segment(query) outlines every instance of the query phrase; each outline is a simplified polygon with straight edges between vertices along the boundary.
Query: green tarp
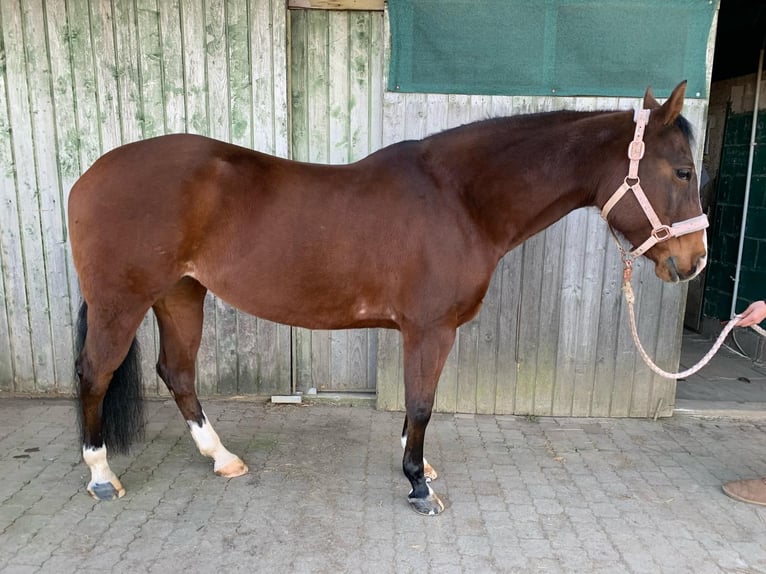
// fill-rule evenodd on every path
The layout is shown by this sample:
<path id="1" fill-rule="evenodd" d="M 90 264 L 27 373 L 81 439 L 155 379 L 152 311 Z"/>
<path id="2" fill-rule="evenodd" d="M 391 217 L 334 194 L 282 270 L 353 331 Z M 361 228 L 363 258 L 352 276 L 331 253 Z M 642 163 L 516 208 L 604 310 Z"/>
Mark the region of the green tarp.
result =
<path id="1" fill-rule="evenodd" d="M 648 85 L 652 86 L 656 95 L 665 97 L 683 78 L 688 80 L 687 97 L 706 97 L 706 51 L 717 0 L 388 0 L 392 39 L 389 82 L 389 90 L 407 92 L 524 95 L 641 96 Z"/>

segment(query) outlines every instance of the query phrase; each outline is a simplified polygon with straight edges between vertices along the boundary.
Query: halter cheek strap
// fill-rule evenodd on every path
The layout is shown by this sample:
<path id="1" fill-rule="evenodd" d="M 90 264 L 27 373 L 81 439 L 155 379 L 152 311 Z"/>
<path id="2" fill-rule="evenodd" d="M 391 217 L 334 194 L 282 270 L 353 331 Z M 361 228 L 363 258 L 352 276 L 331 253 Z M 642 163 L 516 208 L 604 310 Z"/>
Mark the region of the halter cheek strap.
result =
<path id="1" fill-rule="evenodd" d="M 673 224 L 669 226 L 662 224 L 641 187 L 638 172 L 639 161 L 643 158 L 645 150 L 643 139 L 645 128 L 648 122 L 651 110 L 647 109 L 635 110 L 634 119 L 636 126 L 633 139 L 628 147 L 628 157 L 630 161 L 629 171 L 622 184 L 606 202 L 601 211 L 601 217 L 608 223 L 607 217 L 612 209 L 628 191 L 632 191 L 652 226 L 651 236 L 629 254 L 632 258 L 637 258 L 658 243 L 665 241 L 669 239 L 705 229 L 709 225 L 707 216 L 704 214 Z"/>

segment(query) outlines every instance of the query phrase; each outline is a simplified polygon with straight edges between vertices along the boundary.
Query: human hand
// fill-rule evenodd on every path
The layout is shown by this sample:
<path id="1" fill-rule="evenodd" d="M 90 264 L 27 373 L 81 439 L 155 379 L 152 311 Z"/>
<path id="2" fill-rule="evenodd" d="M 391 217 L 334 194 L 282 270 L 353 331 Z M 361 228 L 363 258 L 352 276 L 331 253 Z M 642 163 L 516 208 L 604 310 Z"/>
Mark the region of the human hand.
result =
<path id="1" fill-rule="evenodd" d="M 759 323 L 766 318 L 766 302 L 762 300 L 753 303 L 744 311 L 740 314 L 740 319 L 736 326 L 740 327 L 747 327 Z"/>

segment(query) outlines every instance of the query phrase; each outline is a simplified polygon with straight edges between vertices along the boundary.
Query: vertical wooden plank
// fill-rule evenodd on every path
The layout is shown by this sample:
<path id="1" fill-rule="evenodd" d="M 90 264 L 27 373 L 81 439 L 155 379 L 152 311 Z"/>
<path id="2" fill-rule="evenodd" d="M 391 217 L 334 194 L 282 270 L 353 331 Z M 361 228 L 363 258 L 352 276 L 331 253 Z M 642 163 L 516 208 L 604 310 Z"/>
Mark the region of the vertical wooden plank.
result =
<path id="1" fill-rule="evenodd" d="M 562 249 L 565 239 L 565 228 L 563 220 L 555 223 L 544 231 L 544 259 L 536 263 L 543 266 L 542 290 L 539 301 L 540 308 L 539 319 L 537 362 L 534 398 L 534 415 L 551 415 L 552 411 L 558 340 L 560 325 L 560 291 L 562 276 Z"/>
<path id="2" fill-rule="evenodd" d="M 501 307 L 502 272 L 496 270 L 485 297 L 478 319 L 478 344 L 477 367 L 476 413 L 492 414 L 496 411 L 495 399 L 497 395 L 497 357 L 503 351 L 498 347 L 499 335 L 499 319 L 501 315 Z"/>
<path id="3" fill-rule="evenodd" d="M 31 350 L 32 344 L 29 322 L 27 296 L 24 280 L 22 242 L 20 234 L 19 211 L 11 119 L 8 114 L 9 104 L 7 96 L 10 87 L 6 66 L 0 69 L 0 282 L 3 286 L 2 295 L 3 308 L 0 318 L 0 338 L 7 333 L 7 338 L 0 345 L 0 387 L 4 390 L 19 390 L 32 387 L 34 383 L 34 369 Z M 0 52 L 7 54 L 5 47 L 6 42 L 15 38 L 14 33 L 8 34 L 10 27 L 6 25 L 10 3 L 0 5 Z"/>
<path id="4" fill-rule="evenodd" d="M 90 5 L 90 25 L 93 51 L 97 100 L 97 116 L 101 138 L 101 154 L 120 145 L 122 141 L 119 101 L 118 77 L 122 72 L 116 61 L 116 54 L 112 6 L 111 2 L 101 2 Z"/>
<path id="5" fill-rule="evenodd" d="M 61 330 L 64 334 L 63 339 L 69 347 L 56 353 L 56 378 L 62 392 L 73 391 L 73 378 L 74 344 L 73 337 L 75 313 L 80 299 L 76 276 L 67 239 L 66 218 L 67 194 L 83 169 L 80 162 L 80 139 L 77 121 L 74 88 L 74 77 L 73 56 L 71 52 L 74 30 L 71 25 L 65 2 L 45 4 L 45 14 L 51 75 L 55 130 L 56 160 L 59 182 L 57 197 L 58 206 L 57 214 L 60 236 L 58 247 L 63 259 L 65 285 L 60 285 L 56 288 L 62 293 L 66 290 L 66 299 L 54 302 L 57 310 L 53 316 L 61 323 L 52 330 Z"/>
<path id="6" fill-rule="evenodd" d="M 632 400 L 637 367 L 635 349 L 630 332 L 627 305 L 623 300 L 620 307 L 620 314 L 617 323 L 617 347 L 615 353 L 615 369 L 610 412 L 611 416 L 629 417 L 635 410 L 632 405 Z M 645 261 L 641 258 L 634 266 L 634 273 L 633 288 L 636 296 L 635 311 L 639 317 L 641 306 L 641 286 L 639 278 Z M 621 282 L 622 264 L 619 265 L 620 276 L 616 281 Z"/>
<path id="7" fill-rule="evenodd" d="M 477 406 L 478 365 L 479 355 L 478 349 L 479 329 L 479 321 L 475 319 L 459 327 L 459 336 L 456 342 L 458 362 L 457 367 L 458 378 L 456 402 L 457 412 L 470 413 L 476 412 Z"/>
<path id="8" fill-rule="evenodd" d="M 371 62 L 380 55 L 370 53 L 372 30 L 371 20 L 373 13 L 361 12 L 347 12 L 348 22 L 348 83 L 349 151 L 348 162 L 356 161 L 365 157 L 373 150 L 370 143 L 371 127 L 371 117 L 372 111 L 370 105 L 371 95 L 375 89 L 375 85 L 371 76 Z"/>
<path id="9" fill-rule="evenodd" d="M 385 43 L 387 39 L 385 32 L 385 26 L 386 18 L 384 12 L 374 12 L 370 14 L 369 71 L 370 84 L 369 93 L 369 112 L 370 120 L 369 141 L 370 151 L 374 151 L 383 147 L 383 103 L 386 79 L 385 66 L 385 59 L 389 53 L 385 48 Z"/>
<path id="10" fill-rule="evenodd" d="M 270 0 L 271 16 L 270 22 L 272 54 L 271 59 L 271 80 L 273 99 L 272 114 L 273 146 L 272 153 L 281 157 L 288 157 L 289 151 L 289 126 L 288 77 L 287 32 L 288 28 L 286 0 Z"/>
<path id="11" fill-rule="evenodd" d="M 516 412 L 516 403 L 519 363 L 518 359 L 521 306 L 522 257 L 523 253 L 523 246 L 510 251 L 501 261 L 499 271 L 501 277 L 500 310 L 498 333 L 497 382 L 495 404 L 495 412 L 499 414 L 510 414 Z"/>
<path id="12" fill-rule="evenodd" d="M 601 291 L 601 302 L 599 308 L 599 324 L 596 342 L 596 350 L 597 354 L 594 384 L 590 411 L 593 416 L 611 416 L 619 411 L 616 404 L 613 410 L 612 400 L 615 388 L 624 384 L 624 379 L 618 380 L 617 375 L 618 349 L 623 350 L 619 345 L 619 335 L 622 331 L 623 326 L 620 322 L 621 316 L 622 294 L 621 290 L 622 266 L 617 250 L 607 248 L 605 253 L 603 279 Z M 601 221 L 602 236 L 607 236 L 606 225 Z M 611 239 L 605 239 L 606 243 Z"/>
<path id="13" fill-rule="evenodd" d="M 518 376 L 516 385 L 515 408 L 517 414 L 533 414 L 535 410 L 535 383 L 537 375 L 537 359 L 539 340 L 541 297 L 543 286 L 543 280 L 544 242 L 543 234 L 538 234 L 527 240 L 523 245 L 521 271 L 521 298 L 517 348 Z"/>
<path id="14" fill-rule="evenodd" d="M 250 58 L 252 50 L 250 42 L 250 33 L 249 6 L 247 0 L 225 0 L 225 28 L 226 44 L 228 58 L 227 89 L 229 96 L 229 141 L 240 146 L 252 148 L 254 143 L 254 128 L 252 102 L 253 96 L 252 68 Z M 264 25 L 259 22 L 259 27 Z"/>
<path id="15" fill-rule="evenodd" d="M 601 286 L 603 282 L 603 273 L 607 238 L 601 225 L 600 216 L 596 210 L 584 210 L 584 220 L 583 224 L 586 229 L 583 257 L 585 262 L 582 278 L 581 296 L 581 305 L 576 325 L 577 336 L 576 341 L 573 389 L 571 412 L 571 416 L 590 416 L 596 367 L 598 360 L 598 349 L 594 346 L 597 340 L 600 317 Z"/>
<path id="16" fill-rule="evenodd" d="M 372 151 L 370 145 L 371 120 L 370 97 L 374 87 L 370 73 L 371 60 L 378 55 L 370 53 L 371 13 L 363 12 L 348 12 L 348 66 L 349 78 L 348 82 L 349 118 L 349 161 L 356 161 L 368 155 Z"/>
<path id="17" fill-rule="evenodd" d="M 253 124 L 253 148 L 268 153 L 275 153 L 274 112 L 274 95 L 275 86 L 273 82 L 274 64 L 272 50 L 272 21 L 271 4 L 268 0 L 256 0 L 249 5 L 252 16 L 252 23 L 248 26 L 250 33 L 251 78 L 252 88 L 251 113 Z"/>
<path id="18" fill-rule="evenodd" d="M 142 139 L 151 138 L 165 133 L 165 108 L 162 72 L 162 40 L 160 36 L 160 12 L 158 0 L 136 0 L 137 38 L 138 59 L 137 63 L 140 74 L 139 92 L 140 96 L 140 113 L 138 120 Z"/>
<path id="19" fill-rule="evenodd" d="M 71 145 L 79 154 L 80 171 L 85 171 L 98 158 L 102 151 L 100 131 L 99 109 L 97 91 L 96 66 L 94 55 L 96 49 L 89 25 L 90 19 L 90 8 L 88 0 L 69 0 L 67 4 L 69 13 L 68 26 L 69 57 L 71 58 L 73 95 L 76 105 L 75 116 L 76 132 L 71 134 L 72 140 Z"/>
<path id="20" fill-rule="evenodd" d="M 349 162 L 351 154 L 350 136 L 350 110 L 356 103 L 350 101 L 349 54 L 349 28 L 348 13 L 343 11 L 328 11 L 327 29 L 328 39 L 326 68 L 327 72 L 328 106 L 328 156 L 327 161 L 332 164 L 345 164 Z"/>
<path id="21" fill-rule="evenodd" d="M 308 134 L 309 130 L 308 117 L 308 19 L 309 11 L 299 10 L 291 10 L 289 14 L 290 20 L 290 89 L 291 129 L 290 133 L 291 149 L 291 158 L 297 160 L 309 157 L 309 147 Z"/>
<path id="22" fill-rule="evenodd" d="M 308 114 L 309 136 L 309 155 L 306 160 L 318 163 L 329 163 L 329 114 L 330 104 L 329 97 L 328 42 L 329 12 L 318 11 L 310 13 L 308 32 L 308 56 L 307 60 L 308 78 Z"/>
<path id="23" fill-rule="evenodd" d="M 585 258 L 582 250 L 587 232 L 587 223 L 583 209 L 568 215 L 564 220 L 566 242 L 562 244 L 564 264 L 560 292 L 560 327 L 558 334 L 555 380 L 552 412 L 563 416 L 571 414 L 576 372 L 591 358 L 579 356 L 577 344 L 580 314 L 583 304 L 582 280 L 585 267 L 592 263 Z M 592 311 L 587 308 L 583 314 Z"/>
<path id="24" fill-rule="evenodd" d="M 10 346 L 10 334 L 6 311 L 6 306 L 8 302 L 5 293 L 4 277 L 0 272 L 0 390 L 5 391 L 13 391 L 13 376 L 14 378 L 12 350 Z M 0 269 L 4 269 L 5 262 L 3 254 L 2 241 L 0 241 Z M 4 182 L 1 177 L 0 179 L 0 184 Z"/>
<path id="25" fill-rule="evenodd" d="M 675 284 L 661 283 L 661 301 L 660 306 L 662 310 L 657 338 L 655 363 L 666 371 L 675 372 L 679 369 L 682 336 L 683 332 L 683 311 L 685 307 L 688 284 Z M 652 409 L 648 416 L 654 416 L 655 412 L 660 416 L 672 416 L 676 390 L 676 380 L 665 378 L 652 373 L 652 384 L 649 403 Z M 678 317 L 676 322 L 670 321 L 671 317 Z"/>
<path id="26" fill-rule="evenodd" d="M 161 85 L 164 123 L 163 132 L 168 133 L 178 133 L 186 131 L 186 124 L 184 72 L 185 47 L 182 38 L 182 32 L 181 9 L 178 0 L 159 0 L 159 33 L 161 44 L 161 50 L 158 56 L 161 67 Z"/>
<path id="27" fill-rule="evenodd" d="M 322 330 L 314 330 L 309 332 L 311 340 L 311 374 L 312 385 L 318 390 L 329 390 L 331 387 L 330 370 L 331 356 L 331 332 Z"/>
<path id="28" fill-rule="evenodd" d="M 636 318 L 640 340 L 651 357 L 657 357 L 657 346 L 660 321 L 665 312 L 659 313 L 662 296 L 662 287 L 654 272 L 654 264 L 644 259 L 635 280 L 642 287 L 637 293 Z M 653 416 L 656 406 L 651 403 L 653 382 L 654 376 L 635 350 L 634 345 L 635 363 L 635 371 L 629 416 L 638 417 L 644 417 Z"/>
<path id="29" fill-rule="evenodd" d="M 51 328 L 48 313 L 49 306 L 40 207 L 40 197 L 34 159 L 34 142 L 32 137 L 15 137 L 11 140 L 15 164 L 16 186 L 16 206 L 19 216 L 17 226 L 20 232 L 23 265 L 12 271 L 23 275 L 26 284 L 28 324 L 32 344 L 29 350 L 33 359 L 32 377 L 17 379 L 17 390 L 28 392 L 36 390 L 37 381 L 44 388 L 50 386 L 54 380 L 54 353 L 51 341 Z M 13 134 L 34 134 L 34 126 L 30 106 L 30 92 L 25 47 L 24 25 L 30 14 L 16 2 L 3 2 L 1 7 L 6 61 L 7 101 L 10 124 Z M 29 56 L 46 59 L 46 54 L 33 54 Z"/>
<path id="30" fill-rule="evenodd" d="M 289 327 L 258 319 L 256 323 L 255 352 L 255 362 L 257 374 L 255 378 L 258 384 L 256 389 L 258 394 L 285 394 L 291 392 L 290 365 L 290 354 L 291 332 Z"/>
<path id="31" fill-rule="evenodd" d="M 381 329 L 378 335 L 377 394 L 376 408 L 383 410 L 401 410 L 403 406 L 403 377 L 402 368 L 401 337 L 399 332 L 394 330 Z"/>

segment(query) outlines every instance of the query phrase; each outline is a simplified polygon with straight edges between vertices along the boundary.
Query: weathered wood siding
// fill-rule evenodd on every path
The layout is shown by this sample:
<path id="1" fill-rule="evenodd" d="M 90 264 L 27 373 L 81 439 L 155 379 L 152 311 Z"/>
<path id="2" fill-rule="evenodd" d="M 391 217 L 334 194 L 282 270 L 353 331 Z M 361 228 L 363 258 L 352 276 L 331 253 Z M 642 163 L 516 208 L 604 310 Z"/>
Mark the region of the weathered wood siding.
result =
<path id="1" fill-rule="evenodd" d="M 620 288 L 622 269 L 617 250 L 596 210 L 579 210 L 528 241 L 501 260 L 478 318 L 461 327 L 438 386 L 436 409 L 442 411 L 592 416 L 647 416 L 671 414 L 676 384 L 651 374 L 638 357 L 631 338 Z M 388 93 L 384 89 L 384 77 L 376 78 L 372 70 L 383 70 L 387 50 L 375 52 L 372 48 L 386 42 L 385 20 L 380 16 L 300 11 L 291 13 L 292 63 L 291 89 L 293 153 L 298 159 L 334 163 L 354 160 L 377 147 L 405 139 L 418 138 L 457 125 L 494 116 L 564 109 L 632 109 L 641 104 L 639 99 L 469 96 Z M 344 388 L 370 375 L 372 361 L 376 361 L 378 404 L 382 409 L 404 408 L 400 339 L 398 331 L 378 330 L 376 354 L 370 347 L 375 331 L 321 333 L 297 331 L 296 338 L 298 389 L 319 381 L 319 388 Z M 637 264 L 634 279 L 640 335 L 650 353 L 667 369 L 676 368 L 680 352 L 681 314 L 686 288 L 661 283 L 654 275 L 653 265 L 643 260 Z M 705 101 L 688 101 L 686 113 L 699 133 L 704 133 Z M 362 48 L 367 43 L 372 49 L 368 54 Z M 357 372 L 350 382 L 344 375 Z"/>
<path id="2" fill-rule="evenodd" d="M 381 12 L 286 11 L 285 0 L 129 0 L 125 2 L 4 0 L 0 5 L 0 293 L 0 389 L 27 392 L 69 392 L 72 384 L 73 322 L 80 296 L 66 238 L 65 205 L 70 185 L 102 153 L 120 144 L 169 132 L 198 132 L 286 157 L 289 144 L 295 159 L 334 163 L 350 162 L 384 145 L 486 117 L 565 108 L 588 109 L 634 108 L 640 102 L 632 99 L 445 96 L 385 93 L 386 22 Z M 675 385 L 648 372 L 634 350 L 620 293 L 621 265 L 603 223 L 593 209 L 577 211 L 508 254 L 498 267 L 479 317 L 461 328 L 440 383 L 436 409 L 446 411 L 617 416 L 668 415 L 674 401 Z M 238 313 L 213 297 L 208 297 L 203 342 L 198 361 L 200 391 L 205 394 L 266 394 L 314 387 L 331 390 L 377 390 L 381 408 L 403 408 L 400 336 L 395 330 L 319 332 L 279 326 Z M 649 351 L 665 369 L 678 364 L 684 288 L 660 283 L 648 261 L 638 263 L 634 280 L 638 301 L 639 331 Z M 148 392 L 165 393 L 154 373 L 158 339 L 151 313 L 140 330 Z M 701 135 L 704 131 L 706 102 L 688 101 L 686 113 Z"/>
<path id="3" fill-rule="evenodd" d="M 200 133 L 286 157 L 288 149 L 286 6 L 284 0 L 130 0 L 114 2 L 91 0 L 3 0 L 0 5 L 0 295 L 4 312 L 0 314 L 0 389 L 24 392 L 68 392 L 72 386 L 73 360 L 73 322 L 80 299 L 67 241 L 65 207 L 69 189 L 79 175 L 103 153 L 124 143 L 172 132 Z M 279 326 L 238 313 L 210 295 L 205 305 L 205 332 L 199 359 L 199 386 L 202 393 L 262 393 L 290 391 L 290 327 Z M 153 370 L 158 343 L 154 318 L 150 313 L 139 332 L 148 393 L 165 393 Z"/>
<path id="4" fill-rule="evenodd" d="M 442 375 L 437 393 L 437 411 L 588 416 L 668 416 L 675 401 L 675 382 L 654 375 L 638 356 L 629 331 L 627 312 L 621 293 L 622 267 L 616 247 L 596 210 L 578 210 L 510 252 L 499 264 L 479 315 L 461 328 Z M 384 104 L 384 143 L 415 137 L 485 117 L 562 109 L 632 109 L 641 104 L 637 99 L 579 98 L 474 97 L 386 93 Z M 680 355 L 681 315 L 686 293 L 685 287 L 663 283 L 654 275 L 653 264 L 643 259 L 636 263 L 634 278 L 639 334 L 646 348 L 659 365 L 669 370 L 676 369 Z M 381 408 L 402 409 L 404 404 L 400 339 L 398 333 L 383 332 L 379 335 L 378 380 L 378 403 Z M 699 133 L 704 133 L 705 101 L 688 101 L 685 113 Z"/>

